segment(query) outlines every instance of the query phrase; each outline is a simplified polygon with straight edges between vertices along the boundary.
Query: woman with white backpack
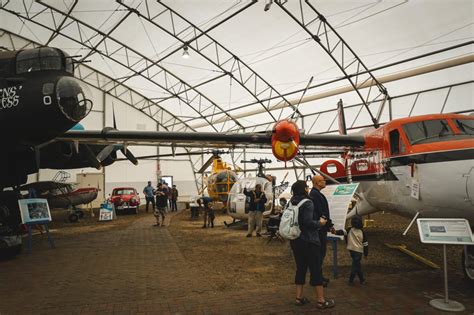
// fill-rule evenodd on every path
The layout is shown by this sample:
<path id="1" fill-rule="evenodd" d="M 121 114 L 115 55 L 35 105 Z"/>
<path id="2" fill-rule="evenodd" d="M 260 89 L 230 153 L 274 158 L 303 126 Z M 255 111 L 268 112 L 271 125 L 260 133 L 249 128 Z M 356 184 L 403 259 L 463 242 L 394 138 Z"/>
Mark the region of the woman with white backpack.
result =
<path id="1" fill-rule="evenodd" d="M 317 302 L 316 307 L 320 309 L 330 308 L 336 306 L 333 299 L 324 299 L 323 282 L 320 265 L 320 242 L 318 233 L 318 229 L 326 224 L 326 219 L 320 218 L 314 209 L 313 204 L 308 195 L 309 189 L 306 181 L 298 180 L 292 186 L 291 190 L 293 195 L 288 205 L 288 208 L 296 208 L 298 220 L 297 224 L 300 230 L 299 236 L 290 241 L 296 264 L 296 273 L 295 277 L 296 291 L 296 305 L 304 305 L 310 302 L 303 294 L 303 289 L 305 282 L 307 269 L 310 269 L 310 285 L 315 288 Z"/>

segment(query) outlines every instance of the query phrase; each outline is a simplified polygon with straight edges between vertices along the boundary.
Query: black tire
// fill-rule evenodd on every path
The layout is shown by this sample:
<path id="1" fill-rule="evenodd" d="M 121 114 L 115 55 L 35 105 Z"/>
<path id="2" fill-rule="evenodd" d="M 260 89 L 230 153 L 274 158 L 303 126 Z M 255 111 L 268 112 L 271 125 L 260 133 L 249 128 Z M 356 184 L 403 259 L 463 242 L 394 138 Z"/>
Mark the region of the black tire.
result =
<path id="1" fill-rule="evenodd" d="M 70 214 L 68 218 L 71 223 L 74 223 L 78 221 L 79 220 L 79 216 L 75 213 L 71 213 L 73 214 Z"/>
<path id="2" fill-rule="evenodd" d="M 462 255 L 462 267 L 465 278 L 467 280 L 473 285 L 474 285 L 474 268 L 470 268 L 468 269 L 466 265 L 467 260 L 466 257 L 466 250 L 467 249 L 463 248 Z"/>
<path id="3" fill-rule="evenodd" d="M 0 260 L 6 260 L 11 259 L 17 256 L 21 253 L 22 249 L 22 244 L 8 248 L 2 248 L 0 251 Z"/>
<path id="4" fill-rule="evenodd" d="M 16 256 L 20 254 L 22 250 L 22 244 L 15 246 L 11 248 L 11 252 L 13 256 Z"/>
<path id="5" fill-rule="evenodd" d="M 77 210 L 75 213 L 77 214 L 79 219 L 83 219 L 84 217 L 84 212 L 80 210 Z"/>

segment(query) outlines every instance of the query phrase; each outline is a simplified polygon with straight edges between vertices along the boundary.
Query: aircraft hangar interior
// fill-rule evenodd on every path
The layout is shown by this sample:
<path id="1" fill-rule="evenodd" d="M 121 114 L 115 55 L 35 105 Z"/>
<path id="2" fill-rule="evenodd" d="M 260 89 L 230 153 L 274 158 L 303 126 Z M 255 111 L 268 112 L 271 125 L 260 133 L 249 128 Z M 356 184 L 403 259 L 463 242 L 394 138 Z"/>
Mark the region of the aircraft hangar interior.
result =
<path id="1" fill-rule="evenodd" d="M 333 314 L 400 313 L 440 314 L 448 311 L 474 314 L 474 2 L 470 0 L 357 0 L 102 0 L 0 0 L 0 125 L 2 144 L 0 161 L 0 314 L 316 314 L 328 308 Z"/>

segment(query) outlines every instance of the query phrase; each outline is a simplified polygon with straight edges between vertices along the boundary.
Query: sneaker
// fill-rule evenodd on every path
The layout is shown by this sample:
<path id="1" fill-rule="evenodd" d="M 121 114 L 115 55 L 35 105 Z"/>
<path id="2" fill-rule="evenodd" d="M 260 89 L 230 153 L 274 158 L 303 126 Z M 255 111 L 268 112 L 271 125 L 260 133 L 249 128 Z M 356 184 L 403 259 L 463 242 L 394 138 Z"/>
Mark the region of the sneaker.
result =
<path id="1" fill-rule="evenodd" d="M 349 280 L 347 284 L 350 286 L 354 286 L 354 282 L 350 281 Z"/>
<path id="2" fill-rule="evenodd" d="M 261 237 L 261 234 L 260 233 L 256 233 L 256 237 Z"/>
<path id="3" fill-rule="evenodd" d="M 323 302 L 317 302 L 317 307 L 318 309 L 322 309 L 333 308 L 335 305 L 335 301 L 332 299 L 327 299 Z"/>
<path id="4" fill-rule="evenodd" d="M 203 225 L 202 228 L 207 228 L 206 225 Z"/>
<path id="5" fill-rule="evenodd" d="M 363 280 L 365 281 L 361 281 L 360 284 L 362 286 L 366 286 L 367 285 L 367 281 Z"/>
<path id="6" fill-rule="evenodd" d="M 252 234 L 247 234 L 246 237 L 252 237 Z"/>

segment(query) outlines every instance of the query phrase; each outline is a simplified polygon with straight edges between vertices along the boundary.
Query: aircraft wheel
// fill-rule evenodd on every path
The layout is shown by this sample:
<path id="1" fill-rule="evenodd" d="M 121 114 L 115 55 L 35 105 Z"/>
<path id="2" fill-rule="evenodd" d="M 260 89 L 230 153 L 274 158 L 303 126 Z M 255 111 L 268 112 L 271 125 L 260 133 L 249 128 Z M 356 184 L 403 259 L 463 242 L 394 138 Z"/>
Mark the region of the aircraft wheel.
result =
<path id="1" fill-rule="evenodd" d="M 80 210 L 79 210 L 75 212 L 78 216 L 79 220 L 80 219 L 84 218 L 84 212 Z"/>
<path id="2" fill-rule="evenodd" d="M 474 285 L 474 246 L 464 246 L 464 249 L 462 253 L 462 265 L 464 274 L 467 280 L 471 281 Z"/>
<path id="3" fill-rule="evenodd" d="M 22 244 L 18 245 L 12 248 L 11 251 L 12 255 L 15 256 L 19 255 L 21 253 L 22 249 Z"/>
<path id="4" fill-rule="evenodd" d="M 21 253 L 22 248 L 22 244 L 16 246 L 8 248 L 4 248 L 0 249 L 0 260 L 9 259 L 13 258 Z"/>
<path id="5" fill-rule="evenodd" d="M 74 214 L 70 214 L 68 218 L 71 223 L 74 223 L 78 221 L 79 220 L 79 216 L 77 214 L 73 213 Z"/>

